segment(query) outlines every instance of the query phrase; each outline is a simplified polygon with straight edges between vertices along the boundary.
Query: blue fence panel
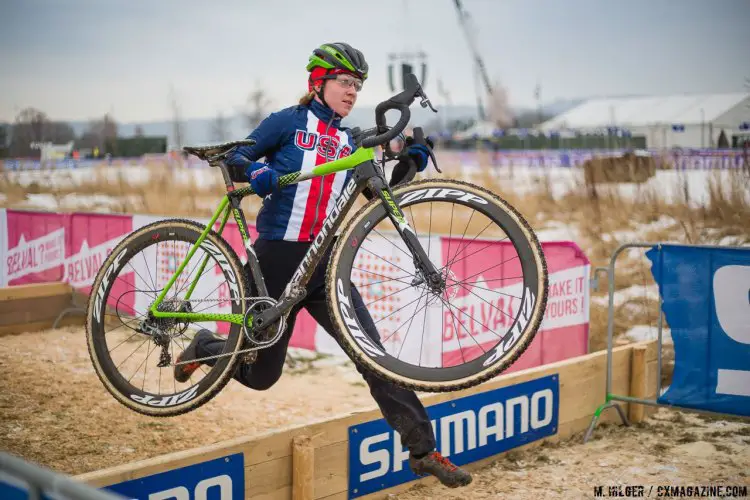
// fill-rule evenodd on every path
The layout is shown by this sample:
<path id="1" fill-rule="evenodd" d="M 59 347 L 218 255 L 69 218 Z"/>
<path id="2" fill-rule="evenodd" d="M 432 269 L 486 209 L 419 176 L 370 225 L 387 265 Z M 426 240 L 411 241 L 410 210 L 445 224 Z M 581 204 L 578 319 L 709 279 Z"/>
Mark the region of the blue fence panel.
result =
<path id="1" fill-rule="evenodd" d="M 663 245 L 648 251 L 645 255 L 652 261 L 652 272 L 660 291 L 666 320 L 670 327 L 675 349 L 675 363 L 672 383 L 664 394 L 657 399 L 659 403 L 682 407 L 739 415 L 750 416 L 750 248 L 730 248 Z"/>

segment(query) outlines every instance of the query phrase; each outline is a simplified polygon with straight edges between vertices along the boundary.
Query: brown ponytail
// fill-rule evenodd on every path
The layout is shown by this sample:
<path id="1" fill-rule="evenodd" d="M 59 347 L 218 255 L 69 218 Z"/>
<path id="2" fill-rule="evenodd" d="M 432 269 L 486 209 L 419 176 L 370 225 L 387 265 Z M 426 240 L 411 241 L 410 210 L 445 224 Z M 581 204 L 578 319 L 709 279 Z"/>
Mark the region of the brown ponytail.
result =
<path id="1" fill-rule="evenodd" d="M 316 95 L 314 91 L 310 91 L 304 95 L 299 99 L 299 104 L 302 105 L 306 106 L 310 104 Z"/>

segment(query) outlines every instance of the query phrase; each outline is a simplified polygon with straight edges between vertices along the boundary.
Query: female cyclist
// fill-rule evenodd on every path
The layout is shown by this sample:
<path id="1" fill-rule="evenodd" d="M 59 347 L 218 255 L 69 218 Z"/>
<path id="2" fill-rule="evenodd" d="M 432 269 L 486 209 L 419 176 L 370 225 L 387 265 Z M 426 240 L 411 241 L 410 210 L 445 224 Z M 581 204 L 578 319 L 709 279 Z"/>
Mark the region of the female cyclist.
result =
<path id="1" fill-rule="evenodd" d="M 248 182 L 263 201 L 256 223 L 259 236 L 254 246 L 270 297 L 279 298 L 318 233 L 352 172 L 346 171 L 315 178 L 311 181 L 278 189 L 278 176 L 299 171 L 307 172 L 316 166 L 351 154 L 356 149 L 351 133 L 339 123 L 352 111 L 368 72 L 368 66 L 362 53 L 345 43 L 327 43 L 314 50 L 308 62 L 308 91 L 297 104 L 271 114 L 247 137 L 255 140 L 255 145 L 238 149 L 227 161 L 237 181 Z M 396 386 L 373 375 L 357 366 L 387 422 L 400 434 L 402 445 L 410 450 L 410 467 L 416 475 L 435 475 L 444 485 L 451 487 L 465 486 L 471 482 L 471 475 L 437 453 L 433 430 L 425 408 L 414 392 Z M 256 390 L 267 390 L 277 382 L 281 375 L 297 312 L 304 307 L 329 334 L 336 338 L 327 305 L 324 279 L 332 245 L 314 273 L 307 287 L 307 297 L 290 312 L 284 333 L 278 343 L 259 351 L 255 361 L 240 363 L 233 377 L 242 384 Z M 409 168 L 409 162 L 415 162 L 419 172 L 426 167 L 431 144 L 416 144 L 410 136 L 390 181 L 391 186 L 397 184 Z M 207 330 L 200 330 L 177 361 L 185 361 L 222 353 L 223 340 Z M 352 303 L 369 337 L 380 345 L 379 334 L 356 289 L 352 289 Z M 199 366 L 197 362 L 175 366 L 175 379 L 185 382 Z"/>

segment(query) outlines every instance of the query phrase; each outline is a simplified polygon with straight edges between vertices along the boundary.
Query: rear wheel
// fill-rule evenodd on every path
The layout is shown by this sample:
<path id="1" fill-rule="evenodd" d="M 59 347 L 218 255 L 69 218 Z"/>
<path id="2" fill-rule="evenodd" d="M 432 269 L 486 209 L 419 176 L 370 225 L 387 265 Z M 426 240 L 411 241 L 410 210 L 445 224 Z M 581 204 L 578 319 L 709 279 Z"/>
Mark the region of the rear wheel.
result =
<path id="1" fill-rule="evenodd" d="M 394 228 L 380 200 L 374 200 L 360 210 L 342 232 L 333 253 L 327 276 L 328 299 L 334 323 L 347 353 L 363 367 L 400 386 L 417 390 L 437 392 L 456 390 L 476 385 L 510 367 L 532 341 L 542 320 L 547 300 L 547 273 L 545 259 L 535 234 L 521 215 L 497 195 L 475 185 L 456 181 L 428 180 L 407 184 L 393 192 L 406 220 L 433 264 L 441 273 L 442 285 L 429 284 L 416 268 L 412 255 Z M 377 342 L 365 333 L 377 329 Z"/>
<path id="2" fill-rule="evenodd" d="M 199 238 L 205 227 L 194 222 L 182 220 L 163 220 L 137 230 L 122 240 L 105 261 L 94 281 L 88 306 L 86 327 L 88 348 L 96 373 L 109 392 L 121 403 L 134 411 L 153 416 L 173 416 L 197 408 L 215 396 L 230 379 L 243 341 L 242 326 L 227 322 L 208 322 L 192 323 L 173 318 L 154 318 L 150 311 L 151 306 Z M 212 231 L 200 245 L 159 306 L 159 311 L 243 314 L 247 287 L 242 265 L 233 250 L 222 238 Z M 198 331 L 205 328 L 226 339 L 222 353 L 213 366 L 203 365 L 183 384 L 174 379 L 174 363 Z M 187 301 L 187 293 L 196 276 L 199 282 Z"/>

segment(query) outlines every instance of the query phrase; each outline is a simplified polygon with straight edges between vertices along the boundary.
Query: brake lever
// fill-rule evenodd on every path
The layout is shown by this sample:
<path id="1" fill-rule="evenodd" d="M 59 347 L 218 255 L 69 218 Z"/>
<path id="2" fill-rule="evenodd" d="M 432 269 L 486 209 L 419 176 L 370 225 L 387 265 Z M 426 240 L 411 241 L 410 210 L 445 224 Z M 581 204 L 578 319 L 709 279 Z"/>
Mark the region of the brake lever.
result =
<path id="1" fill-rule="evenodd" d="M 433 164 L 435 168 L 438 173 L 442 173 L 442 172 L 438 166 L 436 159 L 433 152 L 430 148 L 426 148 L 428 149 L 428 153 Z"/>
<path id="2" fill-rule="evenodd" d="M 426 95 L 423 89 L 420 84 L 420 86 L 417 92 L 417 95 L 421 97 L 421 99 L 420 103 L 421 107 L 425 108 L 429 107 L 432 111 L 436 113 L 438 112 L 432 105 L 429 98 Z"/>
<path id="3" fill-rule="evenodd" d="M 420 105 L 424 108 L 425 108 L 429 107 L 432 111 L 436 113 L 438 112 L 432 105 L 430 101 L 427 97 L 423 95 Z"/>

